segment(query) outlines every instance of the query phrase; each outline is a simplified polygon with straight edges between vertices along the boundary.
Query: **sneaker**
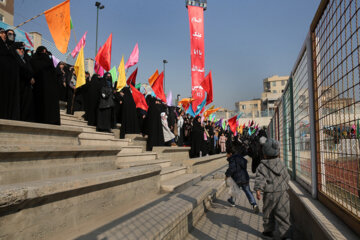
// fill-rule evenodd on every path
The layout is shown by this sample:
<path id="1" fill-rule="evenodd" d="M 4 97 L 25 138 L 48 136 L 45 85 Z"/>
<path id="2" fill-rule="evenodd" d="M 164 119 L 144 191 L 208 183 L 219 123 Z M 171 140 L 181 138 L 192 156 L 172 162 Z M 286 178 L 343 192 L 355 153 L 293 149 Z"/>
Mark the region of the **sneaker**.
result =
<path id="1" fill-rule="evenodd" d="M 232 207 L 235 207 L 235 202 L 231 199 L 233 198 L 229 198 L 227 201 L 229 202 Z"/>
<path id="2" fill-rule="evenodd" d="M 263 232 L 262 235 L 265 239 L 272 239 L 274 237 L 272 232 Z"/>
<path id="3" fill-rule="evenodd" d="M 258 205 L 253 205 L 253 209 L 256 214 L 260 213 L 259 212 L 259 208 Z"/>

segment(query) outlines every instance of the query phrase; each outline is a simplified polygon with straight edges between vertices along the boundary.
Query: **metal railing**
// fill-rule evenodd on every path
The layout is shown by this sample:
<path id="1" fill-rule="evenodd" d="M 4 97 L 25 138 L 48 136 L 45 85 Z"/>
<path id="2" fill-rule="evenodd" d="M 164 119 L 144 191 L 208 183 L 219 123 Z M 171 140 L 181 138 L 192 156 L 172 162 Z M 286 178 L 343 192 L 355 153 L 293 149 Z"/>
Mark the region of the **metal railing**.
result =
<path id="1" fill-rule="evenodd" d="M 360 232 L 360 179 L 359 175 L 360 155 L 360 46 L 359 38 L 360 14 L 360 3 L 356 0 L 323 0 L 311 24 L 309 33 L 306 38 L 290 75 L 290 79 L 269 125 L 268 132 L 270 136 L 276 139 L 282 144 L 280 154 L 294 179 L 329 208 L 358 233 Z"/>

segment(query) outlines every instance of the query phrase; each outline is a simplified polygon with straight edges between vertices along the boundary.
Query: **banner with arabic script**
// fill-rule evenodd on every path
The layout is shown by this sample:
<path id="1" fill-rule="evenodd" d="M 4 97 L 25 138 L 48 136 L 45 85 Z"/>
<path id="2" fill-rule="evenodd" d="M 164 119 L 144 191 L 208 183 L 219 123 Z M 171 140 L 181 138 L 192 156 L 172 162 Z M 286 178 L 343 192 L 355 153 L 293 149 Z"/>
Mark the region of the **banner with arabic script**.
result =
<path id="1" fill-rule="evenodd" d="M 204 12 L 203 8 L 195 6 L 188 6 L 188 10 L 190 27 L 191 56 L 191 66 L 192 88 L 192 97 L 194 100 L 192 103 L 193 110 L 196 112 L 197 106 L 201 103 L 205 96 L 205 91 L 199 84 L 204 80 L 205 72 L 204 37 Z"/>

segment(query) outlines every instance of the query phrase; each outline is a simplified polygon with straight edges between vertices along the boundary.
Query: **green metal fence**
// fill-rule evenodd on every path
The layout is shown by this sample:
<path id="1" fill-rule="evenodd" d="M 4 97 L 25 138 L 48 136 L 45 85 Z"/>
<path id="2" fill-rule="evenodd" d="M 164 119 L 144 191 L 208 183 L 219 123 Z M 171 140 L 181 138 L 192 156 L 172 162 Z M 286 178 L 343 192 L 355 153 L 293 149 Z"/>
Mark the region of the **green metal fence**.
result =
<path id="1" fill-rule="evenodd" d="M 322 0 L 311 25 L 310 29 L 291 72 L 290 78 L 282 96 L 279 100 L 276 111 L 269 125 L 271 136 L 278 140 L 282 144 L 280 152 L 281 157 L 292 174 L 292 178 L 300 184 L 334 212 L 355 231 L 360 233 L 360 178 L 359 174 L 360 158 L 360 43 L 360 2 L 356 0 Z"/>

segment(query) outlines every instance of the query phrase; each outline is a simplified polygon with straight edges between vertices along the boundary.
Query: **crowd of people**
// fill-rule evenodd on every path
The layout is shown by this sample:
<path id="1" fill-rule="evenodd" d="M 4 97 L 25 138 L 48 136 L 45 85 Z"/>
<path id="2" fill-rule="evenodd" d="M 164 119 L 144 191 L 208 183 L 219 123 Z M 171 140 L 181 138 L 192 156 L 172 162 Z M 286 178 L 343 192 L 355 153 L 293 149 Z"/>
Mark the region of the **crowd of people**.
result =
<path id="1" fill-rule="evenodd" d="M 152 150 L 152 146 L 191 146 L 191 157 L 197 157 L 225 152 L 224 143 L 228 132 L 208 121 L 202 122 L 200 117 L 193 118 L 178 107 L 170 106 L 160 100 L 151 92 L 143 92 L 148 106 L 148 111 L 137 108 L 129 85 L 118 91 L 110 73 L 105 73 L 103 77 L 96 74 L 92 76 L 86 71 L 86 85 L 76 88 L 76 76 L 74 67 L 66 63 L 61 62 L 54 66 L 51 53 L 43 46 L 38 47 L 35 52 L 25 49 L 25 44 L 21 42 L 16 42 L 16 34 L 12 29 L 7 30 L 0 28 L 0 64 L 2 75 L 0 83 L 0 96 L 2 104 L 0 106 L 0 119 L 6 119 L 60 125 L 60 112 L 59 101 L 67 102 L 66 113 L 72 114 L 76 111 L 85 111 L 84 118 L 90 126 L 95 126 L 98 131 L 110 132 L 119 122 L 121 125 L 120 138 L 124 138 L 126 134 L 142 134 L 147 137 L 147 150 Z"/>
<path id="2" fill-rule="evenodd" d="M 266 133 L 264 129 L 259 129 L 251 123 L 239 133 L 232 133 L 229 126 L 205 120 L 200 116 L 192 117 L 179 107 L 169 106 L 160 100 L 151 92 L 143 92 L 149 110 L 137 108 L 130 87 L 126 86 L 119 91 L 116 89 L 117 83 L 113 81 L 111 74 L 107 72 L 102 77 L 97 74 L 91 75 L 86 71 L 86 85 L 76 88 L 76 78 L 74 67 L 61 61 L 55 68 L 50 52 L 43 46 L 38 47 L 35 52 L 26 49 L 23 43 L 15 41 L 16 36 L 14 31 L 0 28 L 0 64 L 2 76 L 0 82 L 0 118 L 50 124 L 60 125 L 60 114 L 59 101 L 67 102 L 66 113 L 72 114 L 76 111 L 85 111 L 84 118 L 90 126 L 96 126 L 97 131 L 109 132 L 120 122 L 120 138 L 125 138 L 125 134 L 141 134 L 147 137 L 147 150 L 151 151 L 154 146 L 191 146 L 190 157 L 194 158 L 226 152 L 230 166 L 226 172 L 226 178 L 232 180 L 238 188 L 244 191 L 255 212 L 259 212 L 258 206 L 249 186 L 249 176 L 247 172 L 247 160 L 243 157 L 248 154 L 252 159 L 252 170 L 256 175 L 254 188 L 257 199 L 261 199 L 260 193 L 264 192 L 264 236 L 271 237 L 275 227 L 275 218 L 278 222 L 280 235 L 285 238 L 289 232 L 289 202 L 287 193 L 289 176 L 283 163 L 279 158 L 279 145 L 276 141 L 266 138 Z M 228 200 L 231 205 L 235 205 L 235 199 L 231 196 Z"/>

